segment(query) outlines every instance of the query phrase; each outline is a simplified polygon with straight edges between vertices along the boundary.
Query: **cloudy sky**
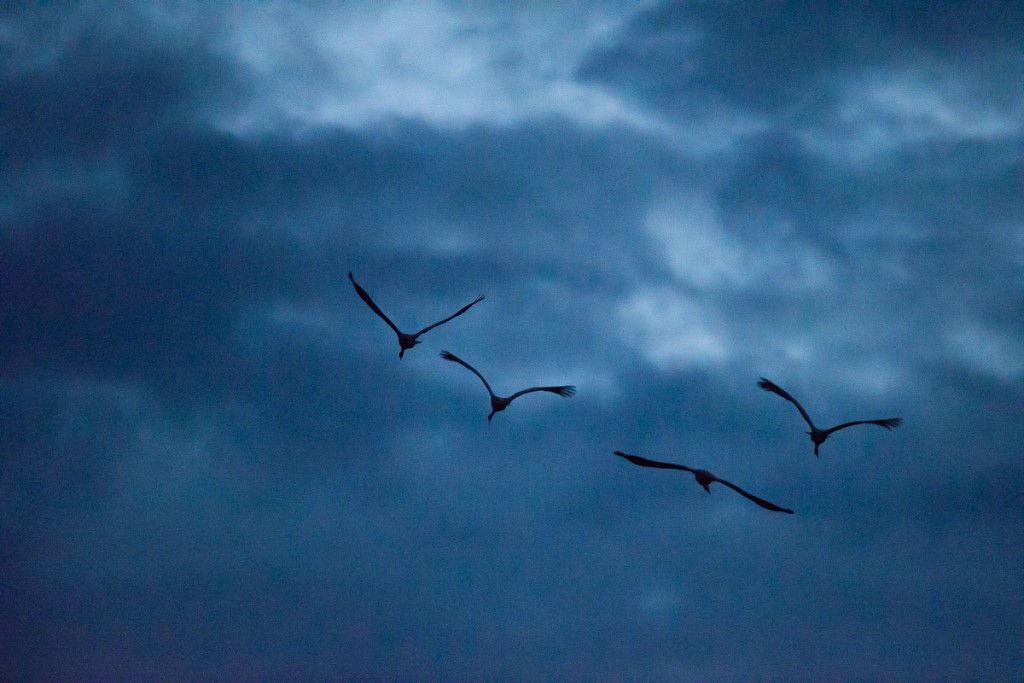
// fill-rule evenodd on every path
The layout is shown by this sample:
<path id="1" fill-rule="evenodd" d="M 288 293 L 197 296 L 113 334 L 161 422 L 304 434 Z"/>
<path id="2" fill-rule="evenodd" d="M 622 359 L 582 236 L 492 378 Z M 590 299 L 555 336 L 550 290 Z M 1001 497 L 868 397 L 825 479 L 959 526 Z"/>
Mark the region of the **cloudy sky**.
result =
<path id="1" fill-rule="evenodd" d="M 588 3 L 266 3 L 29 3 L 0 13 L 0 659 L 9 679 L 622 679 L 1022 679 L 1024 675 L 1024 93 L 1024 10 L 1019 3 Z M 718 484 L 707 495 L 687 473 L 637 468 L 611 454 L 616 449 L 708 469 L 797 514 L 767 512 Z M 765 375 L 800 398 L 821 427 L 855 419 L 904 417 L 900 430 L 858 427 L 832 435 L 816 459 L 797 409 L 755 385 Z M 444 348 L 476 365 L 500 395 L 538 384 L 576 384 L 575 398 L 530 393 L 488 422 L 488 395 L 476 376 L 438 356 Z M 403 330 L 415 331 L 485 294 L 468 313 L 428 333 L 399 361 L 396 335 L 355 295 L 349 271 Z"/>

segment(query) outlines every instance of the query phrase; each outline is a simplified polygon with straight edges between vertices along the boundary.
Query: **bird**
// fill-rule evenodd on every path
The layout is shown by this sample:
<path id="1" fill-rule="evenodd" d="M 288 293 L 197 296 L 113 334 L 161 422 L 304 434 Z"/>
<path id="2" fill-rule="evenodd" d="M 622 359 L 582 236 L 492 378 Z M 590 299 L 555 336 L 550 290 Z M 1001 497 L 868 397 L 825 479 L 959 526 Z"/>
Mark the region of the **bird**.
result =
<path id="1" fill-rule="evenodd" d="M 528 388 L 517 392 L 507 397 L 496 396 L 486 379 L 472 366 L 448 351 L 442 351 L 440 355 L 443 359 L 460 364 L 468 369 L 480 378 L 489 394 L 492 410 L 487 419 L 491 421 L 495 413 L 505 410 L 514 399 L 524 394 L 541 391 L 550 392 L 569 398 L 575 395 L 576 387 L 571 385 L 561 386 L 545 386 Z"/>
<path id="2" fill-rule="evenodd" d="M 705 470 L 691 468 L 683 465 L 650 460 L 639 456 L 627 454 L 620 451 L 614 451 L 614 454 L 626 459 L 636 465 L 646 467 L 682 470 L 694 474 L 697 482 L 710 494 L 710 484 L 716 481 L 734 490 L 763 508 L 773 511 L 795 514 L 793 510 L 781 507 L 747 492 L 734 484 Z"/>
<path id="3" fill-rule="evenodd" d="M 758 386 L 764 390 L 774 393 L 794 404 L 810 427 L 811 431 L 807 433 L 814 444 L 814 454 L 818 457 L 821 444 L 833 433 L 844 428 L 860 424 L 873 424 L 881 426 L 889 430 L 898 427 L 902 424 L 902 418 L 893 418 L 869 420 L 862 420 L 847 422 L 824 430 L 816 427 L 808 414 L 801 404 L 788 393 L 777 385 L 762 376 L 758 382 Z"/>
<path id="4" fill-rule="evenodd" d="M 477 303 L 485 299 L 484 295 L 478 296 L 475 300 L 452 315 L 440 321 L 430 325 L 413 334 L 404 333 L 390 320 L 374 302 L 365 290 L 355 281 L 353 274 L 349 271 L 348 276 L 355 288 L 357 293 L 364 302 L 393 329 L 397 335 L 400 347 L 399 358 L 403 357 L 405 351 L 420 343 L 418 337 L 438 326 L 443 324 L 464 313 Z"/>

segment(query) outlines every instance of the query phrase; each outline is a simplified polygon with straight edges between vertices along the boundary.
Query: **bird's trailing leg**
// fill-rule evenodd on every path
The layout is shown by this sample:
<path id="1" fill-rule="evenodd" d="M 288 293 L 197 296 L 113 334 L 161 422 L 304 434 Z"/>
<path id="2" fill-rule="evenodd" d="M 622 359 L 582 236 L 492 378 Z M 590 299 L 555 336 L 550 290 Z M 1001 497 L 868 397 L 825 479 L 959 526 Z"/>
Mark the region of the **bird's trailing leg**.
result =
<path id="1" fill-rule="evenodd" d="M 421 343 L 415 336 L 410 334 L 400 333 L 399 338 L 400 350 L 399 355 L 400 359 L 404 356 L 404 352 Z"/>
<path id="2" fill-rule="evenodd" d="M 715 477 L 711 473 L 704 470 L 694 470 L 693 473 L 698 483 L 710 494 L 710 484 L 715 481 Z"/>

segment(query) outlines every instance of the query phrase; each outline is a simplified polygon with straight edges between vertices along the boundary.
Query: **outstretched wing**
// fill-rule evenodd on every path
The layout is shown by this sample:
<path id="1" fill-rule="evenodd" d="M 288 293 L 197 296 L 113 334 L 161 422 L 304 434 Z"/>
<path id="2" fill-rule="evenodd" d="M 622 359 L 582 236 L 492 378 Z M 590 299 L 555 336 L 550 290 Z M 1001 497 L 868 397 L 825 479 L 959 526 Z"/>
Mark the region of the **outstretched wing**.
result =
<path id="1" fill-rule="evenodd" d="M 891 418 L 887 419 L 854 421 L 841 424 L 826 430 L 826 434 L 830 434 L 844 428 L 860 424 L 873 424 L 881 426 L 889 430 L 898 427 L 902 424 L 902 418 Z"/>
<path id="2" fill-rule="evenodd" d="M 468 369 L 481 379 L 490 395 L 494 396 L 492 389 L 484 377 L 474 368 L 466 362 L 447 351 L 443 350 L 440 355 L 443 359 L 460 364 Z"/>
<path id="3" fill-rule="evenodd" d="M 614 454 L 619 456 L 629 461 L 638 466 L 656 468 L 673 469 L 691 472 L 695 471 L 690 468 L 682 465 L 671 463 L 661 462 L 647 459 L 639 456 L 627 454 L 620 451 L 614 451 Z"/>
<path id="4" fill-rule="evenodd" d="M 770 502 L 760 498 L 748 492 L 728 481 L 715 476 L 714 480 L 731 488 L 745 497 L 762 507 L 768 510 L 782 512 L 790 514 L 794 514 L 793 510 L 780 507 Z"/>
<path id="5" fill-rule="evenodd" d="M 374 302 L 367 293 L 355 280 L 351 272 L 349 272 L 348 276 L 361 299 L 380 317 L 394 330 L 396 334 L 402 334 L 395 325 L 381 310 Z"/>
<path id="6" fill-rule="evenodd" d="M 815 428 L 808 414 L 799 402 L 788 393 L 777 385 L 763 377 L 758 380 L 758 386 L 764 390 L 774 393 L 789 401 L 795 405 L 805 420 L 812 429 Z"/>
<path id="7" fill-rule="evenodd" d="M 509 398 L 510 401 L 517 397 L 527 393 L 541 391 L 554 393 L 567 398 L 575 395 L 577 387 L 570 385 L 564 386 L 556 386 L 534 387 L 522 390 L 512 394 Z"/>
<path id="8" fill-rule="evenodd" d="M 472 302 L 468 304 L 452 315 L 440 321 L 426 327 L 419 331 L 415 336 L 421 335 L 432 329 L 453 319 L 464 313 L 477 303 L 481 301 L 485 298 L 484 295 L 480 295 Z"/>

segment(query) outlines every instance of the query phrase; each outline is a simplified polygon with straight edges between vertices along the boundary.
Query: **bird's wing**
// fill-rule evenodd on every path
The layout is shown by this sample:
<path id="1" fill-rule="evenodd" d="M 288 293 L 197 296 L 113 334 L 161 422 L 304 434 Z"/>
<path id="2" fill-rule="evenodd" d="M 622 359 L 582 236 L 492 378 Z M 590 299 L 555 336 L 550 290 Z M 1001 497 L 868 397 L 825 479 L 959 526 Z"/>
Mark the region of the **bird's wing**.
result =
<path id="1" fill-rule="evenodd" d="M 534 387 L 522 390 L 512 394 L 509 398 L 510 401 L 517 397 L 527 393 L 541 391 L 555 393 L 564 397 L 571 397 L 575 395 L 576 391 L 576 386 L 567 385 L 565 386 L 556 386 Z"/>
<path id="2" fill-rule="evenodd" d="M 661 462 L 647 459 L 639 456 L 627 454 L 620 451 L 614 451 L 614 454 L 619 456 L 639 466 L 656 468 L 673 469 L 690 472 L 694 472 L 694 470 L 683 465 L 672 463 Z"/>
<path id="3" fill-rule="evenodd" d="M 762 507 L 768 510 L 782 512 L 790 514 L 794 514 L 793 510 L 789 509 L 783 508 L 749 493 L 741 488 L 728 481 L 715 476 L 714 480 L 731 488 L 745 497 Z"/>
<path id="4" fill-rule="evenodd" d="M 763 377 L 758 380 L 758 386 L 764 390 L 772 392 L 791 402 L 796 406 L 803 417 L 808 424 L 813 429 L 815 428 L 808 414 L 801 404 L 788 393 L 777 385 Z"/>
<path id="5" fill-rule="evenodd" d="M 490 386 L 484 377 L 474 368 L 466 362 L 447 351 L 442 351 L 440 355 L 443 359 L 460 364 L 468 369 L 481 379 L 490 395 L 494 395 Z"/>
<path id="6" fill-rule="evenodd" d="M 480 295 L 472 302 L 468 304 L 452 315 L 440 321 L 426 327 L 419 331 L 415 336 L 419 336 L 436 327 L 447 322 L 464 313 L 470 308 L 484 299 L 484 295 Z"/>
<path id="7" fill-rule="evenodd" d="M 878 425 L 890 430 L 899 426 L 903 423 L 901 418 L 888 418 L 890 419 L 868 420 L 853 421 L 837 425 L 825 431 L 829 434 L 844 428 L 860 424 L 873 424 Z"/>
<path id="8" fill-rule="evenodd" d="M 381 310 L 373 301 L 368 294 L 355 280 L 351 272 L 349 272 L 348 276 L 361 299 L 380 317 L 394 330 L 396 334 L 402 334 L 395 325 Z"/>

